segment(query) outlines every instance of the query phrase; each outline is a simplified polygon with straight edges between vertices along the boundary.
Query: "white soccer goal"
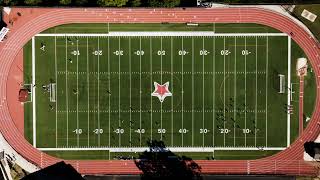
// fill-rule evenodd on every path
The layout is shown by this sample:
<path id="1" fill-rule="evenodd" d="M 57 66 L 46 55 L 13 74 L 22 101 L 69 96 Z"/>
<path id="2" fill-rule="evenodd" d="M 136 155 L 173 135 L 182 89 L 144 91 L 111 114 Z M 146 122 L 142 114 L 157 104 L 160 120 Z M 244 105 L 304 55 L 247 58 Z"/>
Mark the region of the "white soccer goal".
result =
<path id="1" fill-rule="evenodd" d="M 280 84 L 279 93 L 285 93 L 285 75 L 279 74 L 278 77 L 279 75 Z"/>
<path id="2" fill-rule="evenodd" d="M 49 87 L 50 97 L 50 102 L 56 102 L 56 83 L 50 83 Z"/>

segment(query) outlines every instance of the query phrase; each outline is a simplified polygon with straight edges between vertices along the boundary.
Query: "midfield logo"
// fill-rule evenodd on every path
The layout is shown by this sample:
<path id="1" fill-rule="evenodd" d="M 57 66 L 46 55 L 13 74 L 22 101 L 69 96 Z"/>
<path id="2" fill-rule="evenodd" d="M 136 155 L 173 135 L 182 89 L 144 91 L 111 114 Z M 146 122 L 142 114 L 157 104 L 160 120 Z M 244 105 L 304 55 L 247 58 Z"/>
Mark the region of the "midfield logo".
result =
<path id="1" fill-rule="evenodd" d="M 160 85 L 159 83 L 155 82 L 154 81 L 154 85 L 155 89 L 153 93 L 150 95 L 153 96 L 158 97 L 159 101 L 162 103 L 167 96 L 172 96 L 172 94 L 169 90 L 169 82 L 164 83 L 166 84 Z"/>

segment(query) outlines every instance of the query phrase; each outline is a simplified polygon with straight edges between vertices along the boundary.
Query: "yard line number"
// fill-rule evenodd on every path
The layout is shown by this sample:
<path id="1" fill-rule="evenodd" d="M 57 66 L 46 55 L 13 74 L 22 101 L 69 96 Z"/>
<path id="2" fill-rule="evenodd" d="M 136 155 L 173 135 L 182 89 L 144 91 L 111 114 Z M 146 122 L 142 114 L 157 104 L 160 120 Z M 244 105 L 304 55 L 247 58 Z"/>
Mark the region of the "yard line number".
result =
<path id="1" fill-rule="evenodd" d="M 135 130 L 136 133 L 143 134 L 145 133 L 145 129 L 139 129 Z"/>
<path id="2" fill-rule="evenodd" d="M 230 54 L 231 52 L 227 49 L 223 50 L 221 50 L 220 53 L 222 55 L 226 55 L 226 56 Z"/>
<path id="3" fill-rule="evenodd" d="M 102 50 L 95 50 L 95 52 L 94 50 L 92 54 L 96 56 L 101 56 L 102 54 Z"/>
<path id="4" fill-rule="evenodd" d="M 226 129 L 220 129 L 220 133 L 223 134 L 229 134 L 227 133 L 231 132 L 231 130 L 224 128 Z"/>
<path id="5" fill-rule="evenodd" d="M 103 133 L 103 129 L 95 129 L 93 132 L 96 134 L 102 134 Z"/>
<path id="6" fill-rule="evenodd" d="M 120 128 L 118 128 L 113 131 L 117 134 L 123 134 L 124 133 L 124 129 Z"/>
<path id="7" fill-rule="evenodd" d="M 74 132 L 74 133 L 78 135 L 78 134 L 82 134 L 83 130 L 82 132 L 82 129 L 76 129 L 72 131 Z"/>

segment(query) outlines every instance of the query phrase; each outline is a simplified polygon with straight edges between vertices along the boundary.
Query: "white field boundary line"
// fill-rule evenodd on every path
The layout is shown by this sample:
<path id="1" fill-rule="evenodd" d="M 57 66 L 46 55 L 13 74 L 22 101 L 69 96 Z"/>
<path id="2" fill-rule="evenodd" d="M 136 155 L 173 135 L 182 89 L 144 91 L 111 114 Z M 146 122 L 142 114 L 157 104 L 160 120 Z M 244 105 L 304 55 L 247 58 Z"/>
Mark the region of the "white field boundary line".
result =
<path id="1" fill-rule="evenodd" d="M 82 148 L 37 148 L 38 150 L 45 151 L 103 151 L 107 150 L 111 152 L 140 152 L 149 151 L 149 147 L 129 147 L 117 148 L 97 147 L 84 148 L 86 147 Z M 218 150 L 235 150 L 233 151 L 242 150 L 246 150 L 246 151 L 250 150 L 257 151 L 261 151 L 261 148 L 253 147 L 191 147 L 186 147 L 188 148 L 182 147 L 167 147 L 166 149 L 171 151 L 174 152 L 212 152 Z M 288 147 L 266 147 L 262 149 L 266 151 L 273 150 L 277 150 L 281 151 L 287 148 Z"/>
<path id="2" fill-rule="evenodd" d="M 35 89 L 36 91 L 35 69 L 35 37 L 32 37 L 32 106 L 33 128 L 33 146 L 36 147 L 36 103 L 35 105 L 36 100 Z"/>
<path id="3" fill-rule="evenodd" d="M 291 38 L 292 37 L 288 36 L 288 72 L 287 89 L 288 89 L 287 96 L 287 102 L 288 106 L 290 106 L 291 100 L 290 101 L 291 97 L 290 99 L 291 89 L 290 90 L 291 81 Z M 291 119 L 290 113 L 287 113 L 287 147 L 291 146 L 290 145 L 290 117 Z"/>
<path id="4" fill-rule="evenodd" d="M 240 36 L 238 37 L 245 36 L 289 36 L 285 33 L 217 33 L 210 31 L 203 31 L 191 32 L 183 31 L 173 32 L 169 31 L 159 32 L 151 32 L 145 31 L 147 32 L 111 32 L 107 34 L 102 33 L 100 34 L 72 33 L 41 33 L 34 36 L 38 36 L 57 37 L 74 36 L 81 37 L 81 36 L 86 37 L 107 37 L 136 36 L 158 36 L 156 37 L 172 36 L 176 37 L 180 36 L 227 36 L 229 37 Z"/>
<path id="5" fill-rule="evenodd" d="M 56 141 L 55 139 L 56 148 L 58 145 L 58 131 L 57 127 L 58 129 L 57 123 L 58 119 L 57 115 L 58 117 L 58 96 L 57 98 L 58 92 L 57 94 L 58 90 L 58 84 L 57 69 L 58 71 L 57 66 L 57 43 L 56 38 L 57 40 L 56 36 L 54 40 L 55 46 L 55 59 L 54 57 L 55 61 L 55 80 L 56 86 L 55 97 L 56 95 L 55 110 L 55 135 Z"/>

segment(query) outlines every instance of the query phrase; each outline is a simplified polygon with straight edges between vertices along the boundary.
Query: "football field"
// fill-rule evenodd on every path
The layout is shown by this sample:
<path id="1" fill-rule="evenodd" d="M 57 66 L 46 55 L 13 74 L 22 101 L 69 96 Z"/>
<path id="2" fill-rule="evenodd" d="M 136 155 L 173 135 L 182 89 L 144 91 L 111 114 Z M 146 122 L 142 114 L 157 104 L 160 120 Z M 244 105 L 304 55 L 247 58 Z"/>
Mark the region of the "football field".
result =
<path id="1" fill-rule="evenodd" d="M 285 149 L 290 143 L 290 117 L 285 109 L 288 102 L 288 89 L 283 93 L 279 93 L 280 85 L 279 75 L 285 75 L 285 87 L 290 81 L 290 56 L 291 40 L 287 35 L 280 33 L 250 33 L 178 32 L 112 32 L 108 34 L 38 34 L 32 40 L 32 81 L 36 86 L 32 86 L 33 134 L 33 145 L 42 150 L 73 149 L 127 151 L 134 147 L 136 152 L 142 147 L 146 147 L 149 140 L 160 140 L 177 151 L 204 151 L 203 147 L 219 150 L 244 150 L 262 148 L 273 150 Z M 164 98 L 163 103 L 156 97 L 151 95 L 155 90 L 155 83 L 162 85 L 168 82 L 168 90 L 172 95 Z"/>

